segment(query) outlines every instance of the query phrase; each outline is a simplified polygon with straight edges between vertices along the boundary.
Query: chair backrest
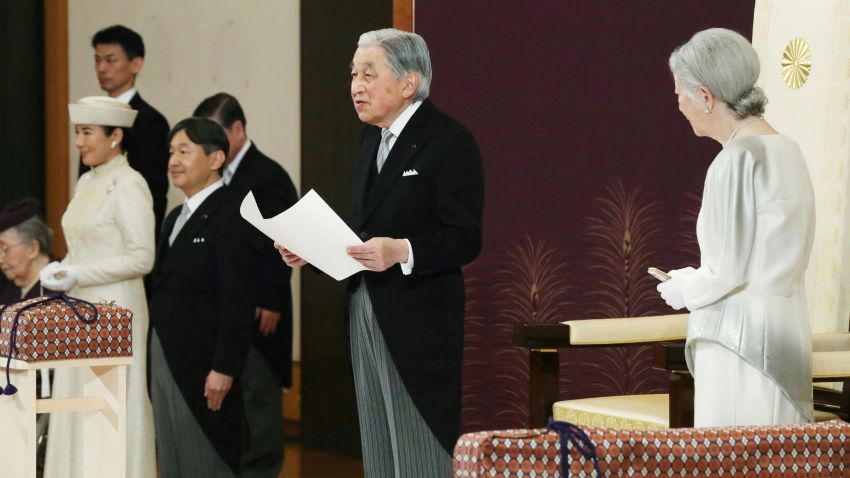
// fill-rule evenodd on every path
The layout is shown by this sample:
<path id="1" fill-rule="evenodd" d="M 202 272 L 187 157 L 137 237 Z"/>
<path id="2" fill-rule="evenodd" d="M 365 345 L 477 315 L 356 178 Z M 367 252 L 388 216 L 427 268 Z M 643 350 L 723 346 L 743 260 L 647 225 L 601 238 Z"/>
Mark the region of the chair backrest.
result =
<path id="1" fill-rule="evenodd" d="M 761 65 L 760 84 L 770 98 L 765 117 L 779 131 L 792 137 L 799 143 L 806 157 L 816 195 L 817 221 L 815 241 L 807 274 L 807 293 L 814 332 L 847 331 L 850 311 L 850 202 L 850 140 L 847 136 L 850 121 L 850 0 L 819 0 L 815 2 L 802 2 L 798 0 L 757 0 L 754 11 L 753 44 L 759 54 Z"/>

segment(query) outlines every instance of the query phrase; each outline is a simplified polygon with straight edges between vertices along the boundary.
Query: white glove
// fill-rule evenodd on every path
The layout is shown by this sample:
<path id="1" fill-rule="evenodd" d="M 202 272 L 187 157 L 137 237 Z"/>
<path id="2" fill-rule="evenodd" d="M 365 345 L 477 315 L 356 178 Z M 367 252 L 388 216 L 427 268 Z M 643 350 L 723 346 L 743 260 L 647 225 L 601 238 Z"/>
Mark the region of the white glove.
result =
<path id="1" fill-rule="evenodd" d="M 692 267 L 685 267 L 685 268 L 669 270 L 668 275 L 674 277 L 680 277 L 681 279 L 685 279 L 697 271 Z"/>
<path id="2" fill-rule="evenodd" d="M 51 262 L 41 270 L 39 275 L 42 287 L 57 291 L 67 291 L 73 288 L 78 283 L 77 271 L 74 266 L 64 265 L 58 262 Z"/>
<path id="3" fill-rule="evenodd" d="M 658 284 L 657 289 L 663 299 L 669 306 L 675 310 L 679 310 L 685 308 L 684 300 L 682 294 L 682 287 L 685 279 L 696 271 L 691 267 L 672 270 L 667 273 L 672 279 Z"/>

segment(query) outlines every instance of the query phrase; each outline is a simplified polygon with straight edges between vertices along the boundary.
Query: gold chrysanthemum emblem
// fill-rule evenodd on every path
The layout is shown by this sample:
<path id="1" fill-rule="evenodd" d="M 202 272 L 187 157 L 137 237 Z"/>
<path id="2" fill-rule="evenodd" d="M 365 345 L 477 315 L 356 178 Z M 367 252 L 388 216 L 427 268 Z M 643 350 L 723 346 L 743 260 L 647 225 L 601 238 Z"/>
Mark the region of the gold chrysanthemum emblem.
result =
<path id="1" fill-rule="evenodd" d="M 784 49 L 781 62 L 781 68 L 784 82 L 790 88 L 795 90 L 801 88 L 806 82 L 810 74 L 811 66 L 811 51 L 807 42 L 803 38 L 797 37 L 791 40 Z"/>

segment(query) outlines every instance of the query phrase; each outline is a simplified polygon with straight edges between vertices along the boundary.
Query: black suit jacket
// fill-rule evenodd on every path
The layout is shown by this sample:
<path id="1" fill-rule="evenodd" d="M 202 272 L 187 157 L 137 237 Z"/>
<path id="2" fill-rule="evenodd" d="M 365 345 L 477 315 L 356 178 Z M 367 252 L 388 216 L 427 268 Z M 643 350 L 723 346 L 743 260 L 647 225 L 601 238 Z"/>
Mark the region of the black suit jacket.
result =
<path id="1" fill-rule="evenodd" d="M 280 259 L 279 253 L 273 246 L 273 241 L 258 230 L 251 228 L 253 257 L 251 273 L 253 277 L 259 277 L 256 306 L 282 313 L 281 318 L 275 333 L 267 337 L 259 332 L 258 323 L 254 326 L 253 343 L 266 359 L 271 367 L 279 375 L 283 387 L 291 387 L 292 347 L 292 298 L 290 286 L 291 270 Z M 259 208 L 264 217 L 271 217 L 292 206 L 298 199 L 298 194 L 294 185 L 286 171 L 277 163 L 263 154 L 252 142 L 230 182 L 228 188 L 238 207 L 244 197 L 249 191 L 253 192 Z"/>
<path id="2" fill-rule="evenodd" d="M 180 210 L 175 208 L 166 218 L 154 268 L 150 304 L 150 321 L 161 342 L 171 372 L 195 418 L 223 460 L 234 470 L 238 470 L 242 443 L 243 406 L 238 378 L 243 368 L 251 339 L 255 285 L 250 279 L 250 263 L 252 256 L 247 229 L 226 189 L 220 188 L 211 194 L 193 213 L 170 247 L 168 239 Z M 211 369 L 237 378 L 218 412 L 209 411 L 203 394 L 206 377 Z"/>
<path id="3" fill-rule="evenodd" d="M 461 409 L 461 373 L 463 344 L 465 293 L 461 266 L 472 261 L 480 253 L 483 206 L 483 166 L 475 141 L 467 129 L 425 101 L 414 114 L 397 139 L 381 171 L 377 174 L 375 160 L 380 138 L 380 128 L 371 125 L 365 129 L 354 173 L 353 207 L 349 225 L 365 241 L 372 237 L 384 236 L 410 239 L 414 258 L 414 271 L 405 277 L 397 265 L 381 273 L 361 272 L 348 283 L 351 291 L 364 278 L 386 344 L 409 393 L 423 417 L 447 451 L 451 453 L 460 431 Z"/>
<path id="4" fill-rule="evenodd" d="M 167 120 L 163 115 L 144 100 L 137 91 L 128 104 L 138 112 L 132 130 L 131 138 L 125 144 L 129 164 L 143 176 L 149 187 L 152 196 L 155 218 L 155 235 L 159 236 L 167 204 L 167 195 L 169 184 L 167 174 L 169 155 L 168 135 L 169 127 Z M 90 168 L 80 161 L 79 167 L 80 176 Z"/>

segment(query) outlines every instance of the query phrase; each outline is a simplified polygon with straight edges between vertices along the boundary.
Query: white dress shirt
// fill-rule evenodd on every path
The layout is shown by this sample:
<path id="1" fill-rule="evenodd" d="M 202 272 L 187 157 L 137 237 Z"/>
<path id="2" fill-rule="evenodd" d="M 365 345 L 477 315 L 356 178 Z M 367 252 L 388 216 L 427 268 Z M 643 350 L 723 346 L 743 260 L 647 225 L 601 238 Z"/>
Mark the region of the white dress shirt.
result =
<path id="1" fill-rule="evenodd" d="M 242 160 L 250 147 L 251 147 L 252 143 L 250 139 L 248 139 L 232 161 L 225 166 L 222 177 L 225 185 L 228 185 L 232 179 L 233 176 L 237 170 Z"/>
<path id="2" fill-rule="evenodd" d="M 130 101 L 137 92 L 136 88 L 134 87 L 133 87 L 116 97 L 114 98 L 128 105 Z"/>
<path id="3" fill-rule="evenodd" d="M 194 195 L 186 199 L 185 203 L 189 209 L 189 213 L 186 219 L 187 222 L 196 209 L 214 192 L 218 189 L 224 186 L 223 180 L 219 179 L 206 187 Z"/>

